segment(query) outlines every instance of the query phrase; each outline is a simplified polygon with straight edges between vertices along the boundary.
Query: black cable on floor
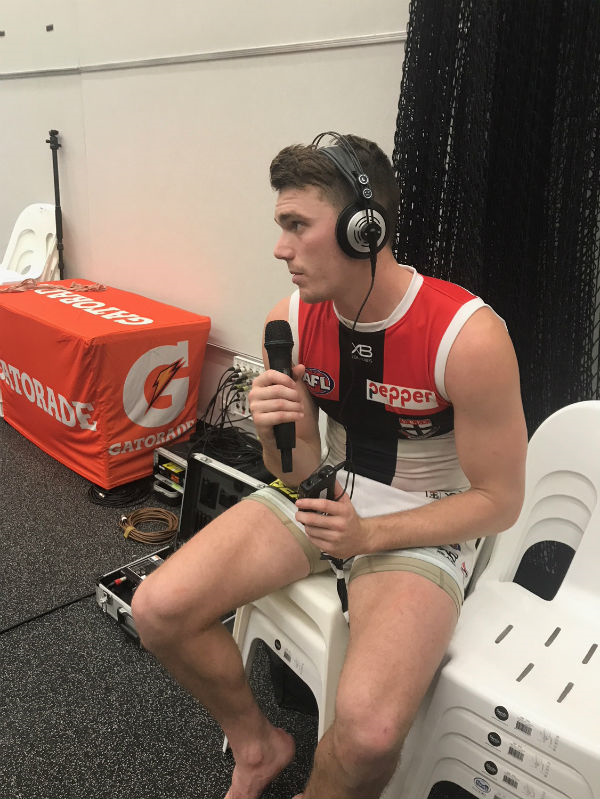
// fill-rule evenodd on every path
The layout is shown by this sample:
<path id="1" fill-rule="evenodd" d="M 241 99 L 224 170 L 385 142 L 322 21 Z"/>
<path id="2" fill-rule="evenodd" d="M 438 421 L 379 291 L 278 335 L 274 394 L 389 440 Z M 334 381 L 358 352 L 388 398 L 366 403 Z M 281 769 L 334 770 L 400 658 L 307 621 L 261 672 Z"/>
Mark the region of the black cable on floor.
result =
<path id="1" fill-rule="evenodd" d="M 68 601 L 35 615 L 14 624 L 1 630 L 0 631 L 0 636 L 19 628 L 31 622 L 33 622 L 53 613 L 68 607 L 72 605 L 95 596 L 95 592 L 92 592 Z"/>
<path id="2" fill-rule="evenodd" d="M 121 507 L 141 502 L 149 497 L 151 490 L 151 478 L 147 477 L 112 489 L 105 489 L 92 483 L 88 489 L 88 497 L 94 504 L 111 507 Z"/>

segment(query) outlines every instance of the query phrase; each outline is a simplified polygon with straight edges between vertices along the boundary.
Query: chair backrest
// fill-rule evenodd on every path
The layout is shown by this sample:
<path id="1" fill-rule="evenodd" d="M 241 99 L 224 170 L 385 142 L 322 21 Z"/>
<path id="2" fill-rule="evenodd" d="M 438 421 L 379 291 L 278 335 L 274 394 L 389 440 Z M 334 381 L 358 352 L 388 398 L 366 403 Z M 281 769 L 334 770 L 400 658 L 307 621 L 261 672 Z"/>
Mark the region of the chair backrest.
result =
<path id="1" fill-rule="evenodd" d="M 12 231 L 1 266 L 1 282 L 6 283 L 27 278 L 49 280 L 58 278 L 58 258 L 56 232 L 55 211 L 54 204 L 36 203 L 26 207 L 19 215 Z"/>
<path id="2" fill-rule="evenodd" d="M 555 594 L 557 600 L 574 586 L 579 590 L 595 592 L 600 598 L 600 581 L 591 568 L 600 561 L 600 401 L 584 401 L 564 407 L 547 418 L 536 431 L 529 442 L 527 457 L 525 497 L 521 513 L 516 523 L 498 536 L 487 567 L 481 575 L 476 588 L 490 581 L 512 581 L 529 550 L 542 542 L 558 542 L 559 547 L 575 551 L 571 564 L 565 566 L 566 574 L 560 576 L 560 586 Z"/>

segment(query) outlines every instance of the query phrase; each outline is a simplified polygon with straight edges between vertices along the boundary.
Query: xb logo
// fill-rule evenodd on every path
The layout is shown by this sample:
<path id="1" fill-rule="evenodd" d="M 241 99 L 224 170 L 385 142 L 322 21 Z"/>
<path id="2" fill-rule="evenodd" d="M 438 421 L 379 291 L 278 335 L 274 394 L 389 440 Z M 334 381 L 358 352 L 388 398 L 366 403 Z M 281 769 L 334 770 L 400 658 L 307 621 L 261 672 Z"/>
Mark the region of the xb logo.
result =
<path id="1" fill-rule="evenodd" d="M 123 406 L 126 414 L 133 422 L 143 427 L 152 428 L 167 425 L 176 419 L 184 408 L 188 396 L 189 378 L 176 376 L 181 368 L 189 366 L 187 340 L 175 344 L 156 347 L 146 352 L 136 360 L 130 369 L 123 386 Z"/>
<path id="2" fill-rule="evenodd" d="M 370 345 L 360 344 L 356 344 L 352 343 L 352 357 L 356 357 L 360 358 L 364 360 L 372 360 L 372 348 Z"/>

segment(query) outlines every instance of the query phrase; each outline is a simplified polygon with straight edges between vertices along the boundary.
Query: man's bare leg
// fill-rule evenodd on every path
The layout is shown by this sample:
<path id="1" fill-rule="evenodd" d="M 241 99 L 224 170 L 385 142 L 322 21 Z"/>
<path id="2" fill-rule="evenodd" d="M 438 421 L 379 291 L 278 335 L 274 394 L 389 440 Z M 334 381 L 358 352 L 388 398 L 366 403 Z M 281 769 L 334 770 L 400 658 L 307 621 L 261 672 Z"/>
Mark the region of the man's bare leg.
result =
<path id="1" fill-rule="evenodd" d="M 446 649 L 456 622 L 456 609 L 450 597 L 431 581 L 408 572 L 383 572 L 358 576 L 349 586 L 350 638 L 348 652 L 338 689 L 335 721 L 318 744 L 312 773 L 303 794 L 306 799 L 321 797 L 367 797 L 371 799 L 380 795 L 394 773 L 403 741 Z"/>
<path id="2" fill-rule="evenodd" d="M 270 781 L 293 759 L 295 747 L 292 737 L 270 724 L 258 707 L 247 682 L 238 646 L 219 620 L 225 613 L 307 575 L 309 570 L 307 559 L 298 544 L 284 526 L 265 506 L 251 500 L 238 504 L 217 518 L 169 558 L 139 586 L 134 596 L 131 609 L 144 647 L 153 652 L 179 683 L 200 701 L 220 724 L 228 738 L 236 762 L 228 799 L 258 797 Z"/>

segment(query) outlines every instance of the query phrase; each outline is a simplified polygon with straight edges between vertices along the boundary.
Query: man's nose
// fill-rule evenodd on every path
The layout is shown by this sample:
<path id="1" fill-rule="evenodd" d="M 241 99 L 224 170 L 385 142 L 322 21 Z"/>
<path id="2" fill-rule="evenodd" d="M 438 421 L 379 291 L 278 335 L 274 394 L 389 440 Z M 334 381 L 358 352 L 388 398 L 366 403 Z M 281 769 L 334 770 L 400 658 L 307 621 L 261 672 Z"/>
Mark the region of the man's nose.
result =
<path id="1" fill-rule="evenodd" d="M 289 243 L 289 239 L 285 231 L 283 231 L 276 243 L 274 250 L 274 254 L 275 258 L 288 261 L 293 257 L 292 249 Z"/>

